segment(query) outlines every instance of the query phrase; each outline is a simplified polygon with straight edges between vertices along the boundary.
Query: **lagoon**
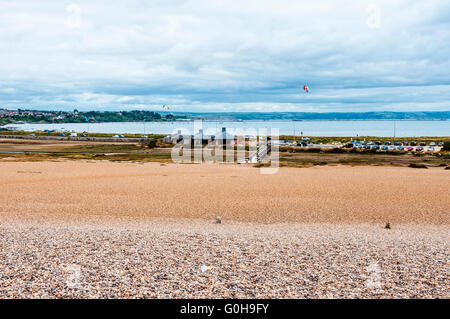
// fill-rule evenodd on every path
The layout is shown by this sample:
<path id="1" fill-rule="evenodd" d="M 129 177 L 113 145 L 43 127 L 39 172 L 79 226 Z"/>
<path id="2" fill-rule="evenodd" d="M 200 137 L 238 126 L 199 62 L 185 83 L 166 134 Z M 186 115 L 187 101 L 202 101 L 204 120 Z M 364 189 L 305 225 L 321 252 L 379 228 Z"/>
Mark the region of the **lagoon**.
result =
<path id="1" fill-rule="evenodd" d="M 238 129 L 245 133 L 250 135 L 253 128 L 257 133 L 262 134 L 261 129 L 278 129 L 280 135 L 313 136 L 358 136 L 409 137 L 432 136 L 450 136 L 450 122 L 446 120 L 356 120 L 341 121 L 333 120 L 329 121 L 323 120 L 296 121 L 286 120 L 269 120 L 267 121 L 198 121 L 194 122 L 188 121 L 162 122 L 125 122 L 103 123 L 75 123 L 53 124 L 11 124 L 7 127 L 16 127 L 20 130 L 66 130 L 78 132 L 103 133 L 170 134 L 182 130 L 184 135 L 197 133 L 199 128 L 203 129 L 206 134 L 213 134 L 225 126 L 230 133 Z"/>

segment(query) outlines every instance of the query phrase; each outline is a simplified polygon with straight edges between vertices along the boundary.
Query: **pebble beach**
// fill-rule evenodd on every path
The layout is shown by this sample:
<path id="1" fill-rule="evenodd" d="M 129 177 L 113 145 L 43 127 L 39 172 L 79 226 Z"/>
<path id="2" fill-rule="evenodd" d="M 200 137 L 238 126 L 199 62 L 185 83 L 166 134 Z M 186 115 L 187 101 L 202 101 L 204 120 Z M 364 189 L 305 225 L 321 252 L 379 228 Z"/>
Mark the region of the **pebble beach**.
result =
<path id="1" fill-rule="evenodd" d="M 437 169 L 423 170 L 389 167 L 321 167 L 305 169 L 283 169 L 271 176 L 260 175 L 257 168 L 237 166 L 176 165 L 94 162 L 0 162 L 3 187 L 0 199 L 0 298 L 449 298 L 449 239 L 450 185 L 449 172 Z M 390 229 L 385 228 L 386 221 L 390 223 Z M 370 193 L 370 200 L 362 200 Z"/>
<path id="2" fill-rule="evenodd" d="M 371 225 L 267 225 L 231 222 L 226 225 L 202 221 L 155 221 L 142 224 L 125 224 L 108 225 L 88 224 L 80 225 L 58 224 L 2 223 L 0 243 L 3 248 L 0 260 L 0 295 L 4 298 L 449 298 L 449 228 L 437 226 L 425 227 L 402 226 L 389 230 Z"/>

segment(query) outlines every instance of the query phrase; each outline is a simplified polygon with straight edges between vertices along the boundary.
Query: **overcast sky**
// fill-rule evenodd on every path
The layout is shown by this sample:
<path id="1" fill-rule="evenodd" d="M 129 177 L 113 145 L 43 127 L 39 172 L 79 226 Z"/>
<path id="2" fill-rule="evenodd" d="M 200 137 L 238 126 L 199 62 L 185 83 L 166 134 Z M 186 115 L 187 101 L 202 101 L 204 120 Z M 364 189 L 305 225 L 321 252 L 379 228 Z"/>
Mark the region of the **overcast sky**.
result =
<path id="1" fill-rule="evenodd" d="M 172 111 L 288 111 L 311 112 L 340 111 L 425 111 L 450 110 L 450 0 L 405 1 L 397 0 L 349 1 L 219 0 L 191 1 L 163 0 L 159 1 L 137 0 L 118 1 L 0 0 L 0 107 L 11 108 L 105 110 L 134 109 L 161 110 L 162 103 L 170 105 Z M 311 88 L 307 95 L 302 88 L 305 83 Z"/>

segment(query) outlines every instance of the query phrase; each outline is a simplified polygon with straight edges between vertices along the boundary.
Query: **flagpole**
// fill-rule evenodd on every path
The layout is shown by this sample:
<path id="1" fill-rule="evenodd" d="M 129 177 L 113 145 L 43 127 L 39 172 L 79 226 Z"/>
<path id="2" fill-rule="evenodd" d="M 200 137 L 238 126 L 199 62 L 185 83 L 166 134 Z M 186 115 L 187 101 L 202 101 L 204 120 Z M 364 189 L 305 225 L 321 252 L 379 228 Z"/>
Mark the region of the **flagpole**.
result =
<path id="1" fill-rule="evenodd" d="M 395 141 L 396 131 L 396 122 L 394 119 L 394 139 Z"/>
<path id="2" fill-rule="evenodd" d="M 85 119 L 88 125 L 88 137 L 89 139 L 90 131 L 90 124 L 89 120 L 85 115 Z"/>
<path id="3" fill-rule="evenodd" d="M 293 137 L 294 141 L 296 139 L 295 136 L 295 121 L 293 121 L 293 129 L 294 139 Z"/>

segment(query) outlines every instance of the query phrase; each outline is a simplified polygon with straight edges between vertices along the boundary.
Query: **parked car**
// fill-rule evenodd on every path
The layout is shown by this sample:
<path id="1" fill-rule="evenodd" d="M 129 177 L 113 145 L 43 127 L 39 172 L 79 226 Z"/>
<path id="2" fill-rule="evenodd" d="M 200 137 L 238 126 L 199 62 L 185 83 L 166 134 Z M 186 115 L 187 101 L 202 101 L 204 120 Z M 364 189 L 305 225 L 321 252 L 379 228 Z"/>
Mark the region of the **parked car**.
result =
<path id="1" fill-rule="evenodd" d="M 125 136 L 123 135 L 118 135 L 119 138 L 125 138 Z"/>
<path id="2" fill-rule="evenodd" d="M 119 138 L 121 136 L 117 135 L 115 135 L 111 137 L 115 138 Z"/>
<path id="3" fill-rule="evenodd" d="M 37 136 L 33 133 L 28 136 Z"/>
<path id="4" fill-rule="evenodd" d="M 388 150 L 388 146 L 384 145 L 381 147 L 381 150 Z"/>
<path id="5" fill-rule="evenodd" d="M 394 145 L 397 146 L 401 145 L 401 143 L 399 142 L 394 142 Z"/>
<path id="6" fill-rule="evenodd" d="M 364 146 L 364 149 L 371 149 L 371 145 L 368 145 L 368 144 Z"/>
<path id="7" fill-rule="evenodd" d="M 436 143 L 435 142 L 430 142 L 429 146 L 434 146 L 432 147 L 436 146 Z"/>
<path id="8" fill-rule="evenodd" d="M 369 145 L 373 145 L 374 144 L 373 141 L 369 141 L 365 144 Z"/>
<path id="9" fill-rule="evenodd" d="M 445 144 L 443 142 L 439 142 L 438 146 L 441 147 Z"/>
<path id="10" fill-rule="evenodd" d="M 407 146 L 407 151 L 412 151 L 415 149 L 413 147 L 409 146 L 408 148 Z"/>
<path id="11" fill-rule="evenodd" d="M 373 149 L 375 150 L 380 149 L 380 146 L 378 145 L 373 145 L 372 148 Z"/>
<path id="12" fill-rule="evenodd" d="M 376 141 L 375 143 L 376 145 L 380 145 L 383 143 L 380 141 Z"/>
<path id="13" fill-rule="evenodd" d="M 404 149 L 404 147 L 403 146 L 399 146 L 398 145 L 397 150 L 403 151 Z"/>
<path id="14" fill-rule="evenodd" d="M 60 135 L 61 137 L 65 137 L 67 136 L 63 133 L 61 133 Z"/>
<path id="15" fill-rule="evenodd" d="M 140 137 L 144 139 L 147 138 L 149 137 L 145 135 L 144 135 Z"/>
<path id="16" fill-rule="evenodd" d="M 415 141 L 413 141 L 409 144 L 412 146 L 416 146 L 417 144 L 417 142 Z"/>
<path id="17" fill-rule="evenodd" d="M 386 141 L 385 144 L 386 145 L 390 145 L 393 144 L 389 141 Z"/>
<path id="18" fill-rule="evenodd" d="M 408 141 L 404 141 L 403 144 L 403 146 L 408 146 L 409 145 Z"/>
<path id="19" fill-rule="evenodd" d="M 433 151 L 435 150 L 433 146 L 429 146 L 427 150 L 431 152 L 435 152 Z"/>
<path id="20" fill-rule="evenodd" d="M 84 134 L 81 134 L 80 137 L 86 137 L 88 135 Z"/>
<path id="21" fill-rule="evenodd" d="M 354 146 L 354 144 L 349 142 L 349 143 L 346 144 L 342 147 L 347 148 L 353 148 Z"/>
<path id="22" fill-rule="evenodd" d="M 420 146 L 426 146 L 426 142 L 422 142 L 421 141 Z"/>
<path id="23" fill-rule="evenodd" d="M 395 150 L 395 146 L 391 145 L 390 147 L 389 145 L 389 150 Z"/>
<path id="24" fill-rule="evenodd" d="M 418 152 L 423 151 L 423 147 L 422 146 L 418 146 L 417 148 L 416 146 L 416 151 L 420 151 Z"/>

